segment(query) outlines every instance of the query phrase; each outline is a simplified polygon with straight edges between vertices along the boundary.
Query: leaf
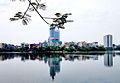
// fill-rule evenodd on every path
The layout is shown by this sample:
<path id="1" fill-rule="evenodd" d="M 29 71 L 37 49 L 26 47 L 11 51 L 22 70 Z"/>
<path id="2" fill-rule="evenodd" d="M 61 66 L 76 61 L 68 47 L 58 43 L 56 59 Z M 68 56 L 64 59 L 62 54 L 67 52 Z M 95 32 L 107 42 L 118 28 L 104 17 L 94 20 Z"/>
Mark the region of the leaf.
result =
<path id="1" fill-rule="evenodd" d="M 15 0 L 10 0 L 13 1 L 17 1 Z"/>
<path id="2" fill-rule="evenodd" d="M 40 7 L 37 5 L 36 8 L 37 9 Z"/>
<path id="3" fill-rule="evenodd" d="M 32 17 L 28 14 L 26 14 L 27 17 Z"/>
<path id="4" fill-rule="evenodd" d="M 22 12 L 18 12 L 18 14 L 22 14 Z"/>
<path id="5" fill-rule="evenodd" d="M 24 0 L 18 0 L 21 1 L 26 1 Z"/>
<path id="6" fill-rule="evenodd" d="M 13 17 L 17 17 L 21 18 L 23 16 L 21 15 L 16 15 Z"/>
<path id="7" fill-rule="evenodd" d="M 72 20 L 66 20 L 66 22 L 75 22 Z"/>
<path id="8" fill-rule="evenodd" d="M 67 15 L 63 15 L 62 18 L 67 18 L 69 16 Z"/>
<path id="9" fill-rule="evenodd" d="M 27 25 L 28 24 L 26 20 L 24 18 L 22 21 L 23 25 Z"/>
<path id="10" fill-rule="evenodd" d="M 17 12 L 19 13 L 16 13 L 14 17 L 22 18 L 23 17 L 22 12 Z"/>
<path id="11" fill-rule="evenodd" d="M 66 23 L 66 19 L 62 17 L 63 18 L 60 18 L 63 23 Z"/>
<path id="12" fill-rule="evenodd" d="M 29 22 L 29 19 L 28 18 L 24 18 L 25 21 L 28 22 Z"/>
<path id="13" fill-rule="evenodd" d="M 31 11 L 34 11 L 34 8 L 32 7 L 28 9 Z"/>
<path id="14" fill-rule="evenodd" d="M 45 10 L 46 9 L 46 5 L 42 3 L 43 4 L 39 4 L 38 6 L 40 10 L 41 9 Z"/>
<path id="15" fill-rule="evenodd" d="M 61 13 L 56 13 L 55 15 L 58 17 L 62 16 L 61 15 Z"/>
<path id="16" fill-rule="evenodd" d="M 18 20 L 18 18 L 10 18 L 10 21 L 14 21 Z"/>
<path id="17" fill-rule="evenodd" d="M 65 27 L 63 25 L 65 24 L 58 24 L 58 28 L 65 29 Z"/>
<path id="18" fill-rule="evenodd" d="M 32 20 L 30 18 L 26 18 L 30 21 Z"/>
<path id="19" fill-rule="evenodd" d="M 30 3 L 33 5 L 38 5 L 34 2 Z"/>

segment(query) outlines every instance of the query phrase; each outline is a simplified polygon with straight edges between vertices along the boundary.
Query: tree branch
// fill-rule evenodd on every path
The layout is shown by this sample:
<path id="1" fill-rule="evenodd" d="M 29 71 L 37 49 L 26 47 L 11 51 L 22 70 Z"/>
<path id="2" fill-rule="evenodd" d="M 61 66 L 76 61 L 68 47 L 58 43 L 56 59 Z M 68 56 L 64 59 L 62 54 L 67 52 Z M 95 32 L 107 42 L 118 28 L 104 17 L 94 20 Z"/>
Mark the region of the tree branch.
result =
<path id="1" fill-rule="evenodd" d="M 32 1 L 28 0 L 29 3 L 34 9 L 37 13 L 42 19 L 43 21 L 49 25 L 50 25 L 42 16 L 34 6 L 31 2 Z"/>
<path id="2" fill-rule="evenodd" d="M 30 5 L 30 3 L 28 7 L 24 13 L 22 19 L 26 14 L 29 9 Z"/>

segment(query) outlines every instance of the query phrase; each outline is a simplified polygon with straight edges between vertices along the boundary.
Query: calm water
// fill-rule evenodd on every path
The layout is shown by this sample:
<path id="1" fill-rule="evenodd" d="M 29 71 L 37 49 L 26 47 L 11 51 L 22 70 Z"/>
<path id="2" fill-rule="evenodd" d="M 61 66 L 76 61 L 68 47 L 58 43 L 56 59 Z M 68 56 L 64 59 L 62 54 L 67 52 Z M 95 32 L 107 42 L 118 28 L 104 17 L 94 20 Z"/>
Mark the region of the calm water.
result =
<path id="1" fill-rule="evenodd" d="M 50 55 L 30 55 L 26 54 L 22 55 L 14 54 L 0 54 L 0 83 L 120 83 L 120 54 L 118 53 L 111 53 L 109 52 L 101 55 L 99 54 L 92 54 L 86 55 L 88 54 L 83 55 L 79 54 L 75 54 L 57 55 L 56 54 Z"/>

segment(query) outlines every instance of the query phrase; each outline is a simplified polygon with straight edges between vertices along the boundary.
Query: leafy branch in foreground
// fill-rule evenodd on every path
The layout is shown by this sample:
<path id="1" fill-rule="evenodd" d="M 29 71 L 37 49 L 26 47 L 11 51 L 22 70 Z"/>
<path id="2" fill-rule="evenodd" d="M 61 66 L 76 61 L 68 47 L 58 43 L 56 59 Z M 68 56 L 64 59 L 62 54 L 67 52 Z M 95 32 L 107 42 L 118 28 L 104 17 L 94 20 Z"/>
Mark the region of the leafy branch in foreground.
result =
<path id="1" fill-rule="evenodd" d="M 21 19 L 22 19 L 22 21 L 23 25 L 27 25 L 28 23 L 31 19 L 30 20 L 31 16 L 28 14 L 24 14 L 21 12 L 19 12 L 15 14 L 13 18 L 10 18 L 11 21 L 15 21 Z"/>
<path id="2" fill-rule="evenodd" d="M 55 16 L 57 17 L 53 18 L 49 17 L 44 17 L 39 13 L 38 9 L 46 10 L 44 9 L 46 9 L 46 5 L 42 3 L 41 2 L 40 4 L 41 0 L 27 0 L 29 3 L 29 4 L 25 12 L 19 12 L 14 15 L 14 17 L 10 18 L 11 21 L 22 20 L 23 25 L 27 25 L 31 19 L 31 17 L 28 13 L 28 10 L 30 12 L 31 11 L 35 11 L 43 21 L 47 24 L 51 26 L 56 27 L 59 29 L 59 28 L 64 29 L 64 27 L 65 29 L 64 24 L 68 22 L 73 22 L 73 20 L 67 20 L 68 15 L 73 15 L 70 13 L 64 13 L 66 14 L 56 13 Z M 53 23 L 49 23 L 45 20 L 47 19 L 52 19 L 53 21 Z M 26 0 L 18 0 L 20 1 L 24 1 L 25 3 Z M 13 0 L 11 1 L 15 1 L 17 0 Z"/>
<path id="3" fill-rule="evenodd" d="M 49 24 L 42 16 L 38 11 L 38 9 L 46 10 L 44 9 L 46 9 L 46 5 L 42 3 L 40 3 L 40 0 L 36 0 L 32 1 L 30 0 L 26 0 L 30 3 L 29 4 L 25 12 L 19 12 L 14 15 L 14 17 L 10 18 L 11 21 L 22 20 L 23 25 L 27 25 L 28 23 L 31 19 L 31 17 L 28 13 L 28 11 L 36 11 L 38 14 L 43 20 L 44 21 L 48 24 Z M 21 1 L 26 1 L 24 0 L 18 0 Z M 13 0 L 11 1 L 15 1 L 17 0 Z"/>
<path id="4" fill-rule="evenodd" d="M 64 14 L 58 13 L 55 14 L 56 17 L 55 18 L 47 17 L 43 17 L 46 19 L 52 19 L 53 20 L 53 24 L 52 22 L 51 26 L 56 27 L 59 29 L 59 28 L 64 29 L 65 29 L 64 24 L 68 22 L 73 22 L 73 20 L 67 20 L 67 17 L 70 15 L 72 15 L 72 13 L 66 13 Z"/>

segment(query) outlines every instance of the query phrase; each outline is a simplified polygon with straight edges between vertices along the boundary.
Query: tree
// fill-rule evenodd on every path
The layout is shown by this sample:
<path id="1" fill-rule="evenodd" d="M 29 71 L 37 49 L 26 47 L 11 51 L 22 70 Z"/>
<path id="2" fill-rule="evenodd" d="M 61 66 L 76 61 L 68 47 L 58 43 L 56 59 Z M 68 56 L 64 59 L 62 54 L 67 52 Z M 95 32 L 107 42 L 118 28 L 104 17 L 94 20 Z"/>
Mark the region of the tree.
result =
<path id="1" fill-rule="evenodd" d="M 40 47 L 37 49 L 41 52 L 45 51 L 45 47 Z"/>
<path id="2" fill-rule="evenodd" d="M 51 51 L 51 49 L 52 51 L 51 46 L 47 46 L 45 49 L 45 51 Z"/>
<path id="3" fill-rule="evenodd" d="M 32 48 L 32 51 L 35 53 L 37 53 L 39 49 L 35 46 Z"/>
<path id="4" fill-rule="evenodd" d="M 98 47 L 99 51 L 105 51 L 107 50 L 103 47 L 105 46 L 100 46 Z"/>

